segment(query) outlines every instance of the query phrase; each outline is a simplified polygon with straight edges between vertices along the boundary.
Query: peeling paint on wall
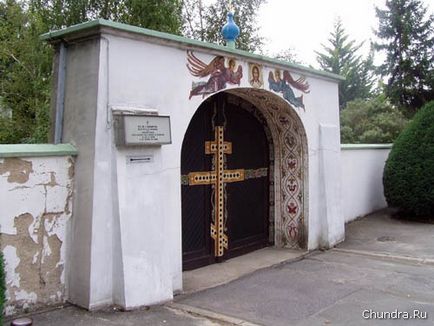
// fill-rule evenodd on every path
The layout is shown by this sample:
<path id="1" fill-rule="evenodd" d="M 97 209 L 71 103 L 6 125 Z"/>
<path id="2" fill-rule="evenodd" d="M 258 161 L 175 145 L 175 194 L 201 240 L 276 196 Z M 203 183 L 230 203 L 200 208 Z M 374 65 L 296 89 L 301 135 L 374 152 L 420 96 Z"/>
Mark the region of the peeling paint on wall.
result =
<path id="1" fill-rule="evenodd" d="M 3 163 L 0 163 L 0 175 L 8 173 L 7 181 L 10 183 L 17 183 L 21 184 L 25 183 L 29 180 L 29 176 L 32 171 L 33 173 L 32 167 L 32 163 L 28 161 L 22 160 L 18 158 L 12 158 L 8 159 L 5 159 Z"/>
<path id="2" fill-rule="evenodd" d="M 47 157 L 43 158 L 29 158 L 25 160 L 17 158 L 7 158 L 0 161 L 0 205 L 2 212 L 0 216 L 0 249 L 4 252 L 6 270 L 7 296 L 5 314 L 9 315 L 52 304 L 57 304 L 65 301 L 65 258 L 67 246 L 65 242 L 67 229 L 71 217 L 73 174 L 74 165 L 71 157 Z"/>

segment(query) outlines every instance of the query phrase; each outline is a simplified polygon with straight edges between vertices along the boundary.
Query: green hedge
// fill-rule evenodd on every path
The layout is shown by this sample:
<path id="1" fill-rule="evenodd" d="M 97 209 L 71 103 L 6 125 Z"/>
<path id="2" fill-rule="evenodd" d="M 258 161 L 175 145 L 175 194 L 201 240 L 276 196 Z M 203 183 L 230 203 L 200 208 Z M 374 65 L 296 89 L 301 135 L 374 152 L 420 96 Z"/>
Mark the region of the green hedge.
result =
<path id="1" fill-rule="evenodd" d="M 0 251 L 0 325 L 3 325 L 3 313 L 5 298 L 5 277 L 4 264 L 3 255 Z"/>
<path id="2" fill-rule="evenodd" d="M 422 107 L 409 124 L 399 136 L 393 146 L 386 163 L 383 178 L 384 190 L 385 196 L 389 206 L 398 208 L 403 213 L 410 215 L 434 218 L 434 101 L 431 101 Z"/>

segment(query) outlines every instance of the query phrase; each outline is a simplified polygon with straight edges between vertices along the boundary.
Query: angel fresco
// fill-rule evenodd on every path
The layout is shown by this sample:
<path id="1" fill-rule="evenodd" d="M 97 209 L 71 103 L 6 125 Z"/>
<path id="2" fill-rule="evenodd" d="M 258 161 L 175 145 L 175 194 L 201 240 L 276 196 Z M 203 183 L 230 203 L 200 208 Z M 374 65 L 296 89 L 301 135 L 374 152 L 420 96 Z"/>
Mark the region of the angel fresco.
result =
<path id="1" fill-rule="evenodd" d="M 305 93 L 310 93 L 309 86 L 304 77 L 301 77 L 296 80 L 295 81 L 287 70 L 283 71 L 283 78 L 282 80 L 280 70 L 276 69 L 274 75 L 270 70 L 268 81 L 270 90 L 282 93 L 283 96 L 288 102 L 297 107 L 300 107 L 304 109 L 303 95 L 296 97 L 293 90 L 292 90 L 291 86 Z"/>
<path id="2" fill-rule="evenodd" d="M 225 58 L 222 56 L 216 56 L 208 65 L 195 56 L 192 51 L 187 51 L 187 68 L 193 76 L 203 78 L 209 76 L 208 81 L 192 82 L 192 90 L 190 91 L 189 100 L 192 96 L 201 95 L 204 97 L 225 88 L 227 83 L 239 85 L 243 75 L 242 72 L 242 67 L 240 64 L 235 71 L 236 61 L 232 58 L 228 60 L 228 68 L 225 64 Z"/>

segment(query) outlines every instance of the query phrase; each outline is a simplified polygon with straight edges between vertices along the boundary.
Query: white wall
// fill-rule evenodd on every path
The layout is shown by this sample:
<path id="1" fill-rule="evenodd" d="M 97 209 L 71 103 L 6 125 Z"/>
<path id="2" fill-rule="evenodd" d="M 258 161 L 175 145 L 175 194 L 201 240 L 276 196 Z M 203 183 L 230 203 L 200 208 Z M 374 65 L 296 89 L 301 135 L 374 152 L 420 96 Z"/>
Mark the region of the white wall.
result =
<path id="1" fill-rule="evenodd" d="M 342 167 L 341 171 L 342 185 L 342 204 L 345 223 L 362 216 L 387 206 L 383 192 L 383 185 L 382 181 L 384 165 L 390 151 L 391 145 L 343 145 L 341 152 L 341 161 Z"/>
<path id="2" fill-rule="evenodd" d="M 98 101 L 108 106 L 98 105 L 96 139 L 101 139 L 101 145 L 108 139 L 113 139 L 113 129 L 105 123 L 111 119 L 109 107 L 155 109 L 161 115 L 171 116 L 172 144 L 156 148 L 146 147 L 120 149 L 111 147 L 108 141 L 105 146 L 97 145 L 98 153 L 106 157 L 112 156 L 112 200 L 117 202 L 113 216 L 120 222 L 112 227 L 117 241 L 114 246 L 119 249 L 117 260 L 113 262 L 113 281 L 124 286 L 113 288 L 113 300 L 126 309 L 171 300 L 173 291 L 182 290 L 181 205 L 180 182 L 180 156 L 183 138 L 191 118 L 203 100 L 202 96 L 188 97 L 193 81 L 200 80 L 191 76 L 186 67 L 186 50 L 115 35 L 105 35 L 101 48 L 100 67 L 100 86 L 107 82 L 107 90 L 98 92 Z M 331 153 L 340 154 L 337 82 L 305 73 L 311 92 L 303 97 L 306 109 L 295 109 L 306 130 L 308 140 L 309 194 L 304 203 L 308 206 L 306 220 L 308 224 L 308 248 L 313 249 L 319 246 L 332 246 L 344 238 L 344 224 L 339 205 L 338 186 L 333 182 L 337 178 L 321 179 L 320 161 Z M 135 165 L 126 165 L 126 155 L 152 155 L 153 162 Z M 239 87 L 250 88 L 247 75 L 249 58 L 237 58 L 237 64 L 242 64 L 245 74 Z M 92 256 L 92 275 L 101 275 L 96 266 L 104 267 L 108 264 L 98 256 Z M 216 56 L 203 49 L 195 49 L 196 56 L 205 62 L 210 62 Z M 334 134 L 325 141 L 320 134 L 320 123 L 333 128 Z M 275 66 L 263 63 L 264 81 Z M 106 250 L 105 242 L 94 242 L 93 250 Z M 104 179 L 95 189 L 107 189 L 108 179 Z M 327 193 L 328 204 L 322 204 L 325 197 L 318 191 L 322 187 Z M 95 277 L 92 294 L 101 280 Z M 334 162 L 333 168 L 338 172 L 339 156 Z M 227 84 L 227 89 L 234 89 L 239 86 Z M 101 213 L 101 220 L 105 219 L 108 213 Z M 90 306 L 96 304 L 93 298 Z M 102 209 L 109 210 L 109 206 Z"/>
<path id="3" fill-rule="evenodd" d="M 1 158 L 2 152 L 0 148 L 0 206 L 1 248 L 5 261 L 6 283 L 6 294 L 5 315 L 11 315 L 26 310 L 64 302 L 66 297 L 66 253 L 68 245 L 69 226 L 72 214 L 72 188 L 74 167 L 72 158 L 68 156 L 42 157 L 11 157 Z M 21 146 L 19 145 L 2 145 L 6 146 Z"/>
<path id="4" fill-rule="evenodd" d="M 305 110 L 298 108 L 294 109 L 306 130 L 308 151 L 307 155 L 308 169 L 303 176 L 307 181 L 308 192 L 304 199 L 308 249 L 314 249 L 320 246 L 332 246 L 344 238 L 344 223 L 339 204 L 339 185 L 333 177 L 323 178 L 322 174 L 327 173 L 332 168 L 338 175 L 340 146 L 339 141 L 338 80 L 303 69 L 284 68 L 281 64 L 244 54 L 238 55 L 223 47 L 214 49 L 155 38 L 112 30 L 93 39 L 78 37 L 81 41 L 68 48 L 65 99 L 65 113 L 64 140 L 75 144 L 80 154 L 77 158 L 76 194 L 74 202 L 75 216 L 73 223 L 72 240 L 75 258 L 71 258 L 71 266 L 82 269 L 80 273 L 70 273 L 71 292 L 69 298 L 74 303 L 92 310 L 113 303 L 129 309 L 171 300 L 174 292 L 182 289 L 181 205 L 180 162 L 183 137 L 193 114 L 204 100 L 202 96 L 189 97 L 193 82 L 209 80 L 192 77 L 187 68 L 187 50 L 194 50 L 195 55 L 206 63 L 211 62 L 217 54 L 236 58 L 245 73 L 240 85 L 227 85 L 226 89 L 251 88 L 248 82 L 248 63 L 252 61 L 263 65 L 265 90 L 275 97 L 281 95 L 268 90 L 266 80 L 268 74 L 278 68 L 291 70 L 295 79 L 304 75 L 310 86 L 310 93 L 304 95 Z M 159 147 L 120 148 L 114 145 L 113 108 L 154 109 L 161 115 L 169 115 L 171 119 L 172 144 Z M 150 162 L 133 165 L 127 163 L 126 155 L 150 155 L 154 159 Z M 320 126 L 326 126 L 329 132 L 320 134 Z M 83 190 L 88 196 L 79 197 Z M 89 92 L 81 92 L 84 86 Z"/>

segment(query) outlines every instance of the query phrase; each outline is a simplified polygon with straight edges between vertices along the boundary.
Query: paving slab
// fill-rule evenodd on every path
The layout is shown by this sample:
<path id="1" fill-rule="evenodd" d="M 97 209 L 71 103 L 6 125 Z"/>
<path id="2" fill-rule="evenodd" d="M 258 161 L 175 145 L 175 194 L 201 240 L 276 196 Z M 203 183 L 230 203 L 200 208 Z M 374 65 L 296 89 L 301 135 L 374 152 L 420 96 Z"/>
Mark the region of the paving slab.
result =
<path id="1" fill-rule="evenodd" d="M 230 259 L 222 263 L 211 265 L 190 271 L 183 272 L 183 293 L 191 293 L 210 288 L 227 283 L 240 277 L 261 269 L 279 264 L 283 262 L 299 260 L 309 252 L 304 251 L 279 248 L 267 247 L 236 258 Z"/>
<path id="2" fill-rule="evenodd" d="M 401 221 L 389 217 L 386 210 L 348 224 L 346 241 L 336 248 L 323 252 L 303 253 L 269 248 L 216 265 L 184 274 L 186 291 L 198 291 L 176 296 L 175 303 L 127 312 L 110 310 L 91 312 L 74 307 L 70 307 L 32 315 L 35 325 L 92 325 L 101 326 L 124 325 L 237 325 L 241 326 L 264 325 L 276 326 L 293 325 L 434 325 L 434 225 Z"/>
<path id="3" fill-rule="evenodd" d="M 111 309 L 103 311 L 92 312 L 73 306 L 63 308 L 30 315 L 34 326 L 60 326 L 58 325 L 67 326 L 139 326 L 143 325 L 158 326 L 209 326 L 228 325 L 228 324 L 211 320 L 210 319 L 186 313 L 180 310 L 171 309 L 164 306 L 158 306 L 126 312 Z M 4 325 L 9 325 L 11 320 L 6 320 Z"/>
<path id="4" fill-rule="evenodd" d="M 383 210 L 370 215 L 350 223 L 346 225 L 346 240 L 337 247 L 339 248 L 357 250 L 369 252 L 412 257 L 434 260 L 434 224 L 421 223 L 392 218 L 390 210 Z"/>
<path id="5" fill-rule="evenodd" d="M 386 260 L 376 257 L 360 257 L 359 255 L 330 251 L 310 256 L 300 261 L 286 264 L 260 271 L 219 287 L 178 298 L 177 302 L 234 317 L 257 324 L 278 326 L 298 324 L 309 325 L 309 322 L 320 324 L 346 325 L 353 319 L 353 325 L 364 324 L 377 325 L 379 320 L 366 320 L 362 318 L 363 311 L 367 309 L 391 312 L 397 308 L 408 312 L 418 309 L 429 314 L 431 320 L 416 320 L 419 322 L 432 325 L 434 316 L 434 266 Z"/>
<path id="6" fill-rule="evenodd" d="M 396 296 L 374 290 L 360 290 L 339 301 L 330 307 L 321 311 L 297 324 L 298 326 L 333 325 L 351 326 L 368 325 L 388 325 L 392 326 L 423 325 L 432 325 L 434 313 L 434 305 L 426 303 L 417 303 L 408 298 Z M 383 312 L 390 312 L 389 316 Z"/>

